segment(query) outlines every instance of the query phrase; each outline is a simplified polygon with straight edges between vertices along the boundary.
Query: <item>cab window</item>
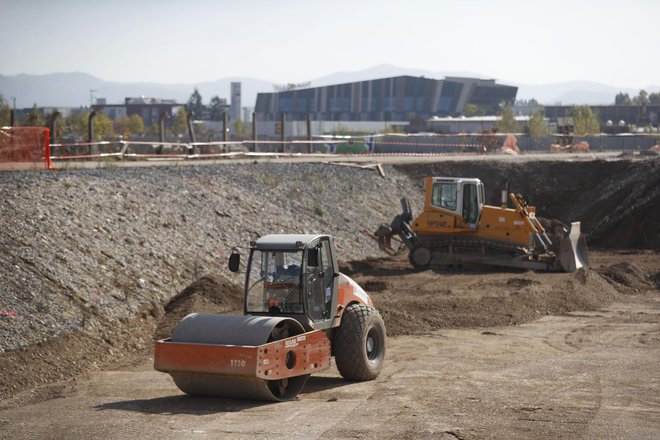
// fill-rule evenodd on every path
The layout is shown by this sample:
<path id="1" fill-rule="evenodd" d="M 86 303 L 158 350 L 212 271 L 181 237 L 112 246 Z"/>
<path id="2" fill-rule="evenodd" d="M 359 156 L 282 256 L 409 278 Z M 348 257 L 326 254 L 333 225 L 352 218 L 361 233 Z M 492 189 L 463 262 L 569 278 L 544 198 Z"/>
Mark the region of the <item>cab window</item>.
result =
<path id="1" fill-rule="evenodd" d="M 463 188 L 463 210 L 462 215 L 465 221 L 472 224 L 477 223 L 479 215 L 479 205 L 477 188 L 477 184 L 466 184 Z"/>
<path id="2" fill-rule="evenodd" d="M 301 292 L 301 275 L 302 251 L 253 251 L 248 271 L 248 287 L 246 301 L 247 312 L 253 312 L 262 313 L 266 312 L 275 313 L 304 313 Z"/>
<path id="3" fill-rule="evenodd" d="M 455 211 L 457 207 L 457 187 L 456 183 L 451 183 L 437 182 L 433 184 L 432 191 L 432 199 L 431 201 L 432 205 L 448 210 Z"/>
<path id="4" fill-rule="evenodd" d="M 321 240 L 319 247 L 319 265 L 316 267 L 308 267 L 307 272 L 308 304 L 310 317 L 315 321 L 329 319 L 331 306 L 334 275 L 330 245 L 327 240 Z"/>

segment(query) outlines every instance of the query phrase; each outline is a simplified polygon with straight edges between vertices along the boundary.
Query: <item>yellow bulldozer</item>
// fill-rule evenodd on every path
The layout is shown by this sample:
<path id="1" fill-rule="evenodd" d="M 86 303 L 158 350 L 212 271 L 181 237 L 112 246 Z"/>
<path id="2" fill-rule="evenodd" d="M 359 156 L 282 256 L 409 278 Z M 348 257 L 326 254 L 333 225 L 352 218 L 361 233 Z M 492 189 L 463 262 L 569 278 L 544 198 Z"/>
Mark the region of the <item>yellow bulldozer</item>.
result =
<path id="1" fill-rule="evenodd" d="M 424 211 L 414 218 L 407 198 L 401 199 L 402 214 L 397 215 L 389 225 L 381 224 L 374 234 L 381 249 L 394 256 L 407 248 L 409 252 L 409 261 L 416 268 L 424 268 L 430 265 L 443 265 L 469 263 L 525 268 L 536 270 L 572 272 L 589 265 L 586 241 L 580 230 L 580 222 L 573 222 L 568 226 L 561 225 L 549 236 L 538 218 L 534 207 L 528 205 L 520 194 L 503 190 L 501 207 L 485 205 L 484 184 L 477 178 L 426 177 Z M 507 208 L 508 201 L 512 202 L 513 208 Z"/>

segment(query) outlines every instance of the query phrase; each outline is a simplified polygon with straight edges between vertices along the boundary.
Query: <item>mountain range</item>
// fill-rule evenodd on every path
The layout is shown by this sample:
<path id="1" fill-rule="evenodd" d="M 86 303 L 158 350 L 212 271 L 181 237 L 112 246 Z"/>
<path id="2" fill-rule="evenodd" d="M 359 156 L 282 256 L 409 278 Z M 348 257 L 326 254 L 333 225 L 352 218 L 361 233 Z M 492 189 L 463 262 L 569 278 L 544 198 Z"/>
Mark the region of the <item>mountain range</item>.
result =
<path id="1" fill-rule="evenodd" d="M 253 107 L 258 92 L 273 92 L 278 84 L 271 81 L 245 77 L 228 77 L 214 81 L 189 84 L 129 83 L 106 81 L 85 73 L 74 72 L 40 75 L 0 75 L 0 94 L 12 105 L 12 98 L 16 97 L 16 108 L 32 107 L 35 103 L 40 107 L 77 107 L 89 105 L 92 99 L 104 97 L 109 105 L 123 103 L 125 97 L 136 97 L 143 96 L 152 98 L 171 99 L 185 104 L 196 86 L 206 104 L 214 95 L 230 100 L 230 82 L 242 82 L 242 107 Z M 536 99 L 539 103 L 547 105 L 560 104 L 568 105 L 579 104 L 612 104 L 617 93 L 621 92 L 628 93 L 631 97 L 637 95 L 640 89 L 644 89 L 648 92 L 660 92 L 660 86 L 652 85 L 642 86 L 638 89 L 619 87 L 587 81 L 575 81 L 533 85 L 516 83 L 498 78 L 497 83 L 518 86 L 517 99 Z M 334 73 L 311 81 L 311 87 L 404 75 L 417 76 L 440 79 L 450 76 L 463 76 L 481 78 L 488 78 L 478 73 L 449 71 L 437 72 L 420 69 L 403 68 L 387 64 L 382 64 L 364 70 Z"/>

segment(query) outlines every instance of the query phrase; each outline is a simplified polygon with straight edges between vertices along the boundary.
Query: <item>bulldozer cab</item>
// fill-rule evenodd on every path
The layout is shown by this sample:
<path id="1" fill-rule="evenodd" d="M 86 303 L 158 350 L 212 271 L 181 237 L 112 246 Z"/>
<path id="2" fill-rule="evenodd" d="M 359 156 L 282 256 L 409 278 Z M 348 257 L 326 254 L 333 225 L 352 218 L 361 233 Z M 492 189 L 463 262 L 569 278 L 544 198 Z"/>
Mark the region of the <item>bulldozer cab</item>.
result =
<path id="1" fill-rule="evenodd" d="M 425 211 L 427 212 L 439 209 L 449 211 L 462 217 L 464 222 L 472 228 L 476 228 L 480 217 L 485 197 L 483 184 L 479 179 L 473 178 L 457 178 L 435 177 L 427 177 L 426 184 L 426 192 Z"/>
<path id="2" fill-rule="evenodd" d="M 332 238 L 328 236 L 302 235 L 273 235 L 264 237 L 252 244 L 247 268 L 245 294 L 245 314 L 254 315 L 267 315 L 290 316 L 297 320 L 306 328 L 320 329 L 329 327 L 332 321 L 333 313 L 337 306 L 338 273 L 336 259 L 333 252 Z"/>

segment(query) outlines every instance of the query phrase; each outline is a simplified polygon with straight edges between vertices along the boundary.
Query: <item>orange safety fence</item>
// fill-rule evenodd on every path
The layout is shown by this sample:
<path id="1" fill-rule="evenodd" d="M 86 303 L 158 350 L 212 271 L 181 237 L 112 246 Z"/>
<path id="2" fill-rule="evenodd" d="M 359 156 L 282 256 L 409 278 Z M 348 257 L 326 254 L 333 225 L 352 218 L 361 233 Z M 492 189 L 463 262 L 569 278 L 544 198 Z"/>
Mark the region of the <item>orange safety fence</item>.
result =
<path id="1" fill-rule="evenodd" d="M 51 169 L 49 134 L 49 129 L 45 127 L 0 127 L 0 170 Z"/>

